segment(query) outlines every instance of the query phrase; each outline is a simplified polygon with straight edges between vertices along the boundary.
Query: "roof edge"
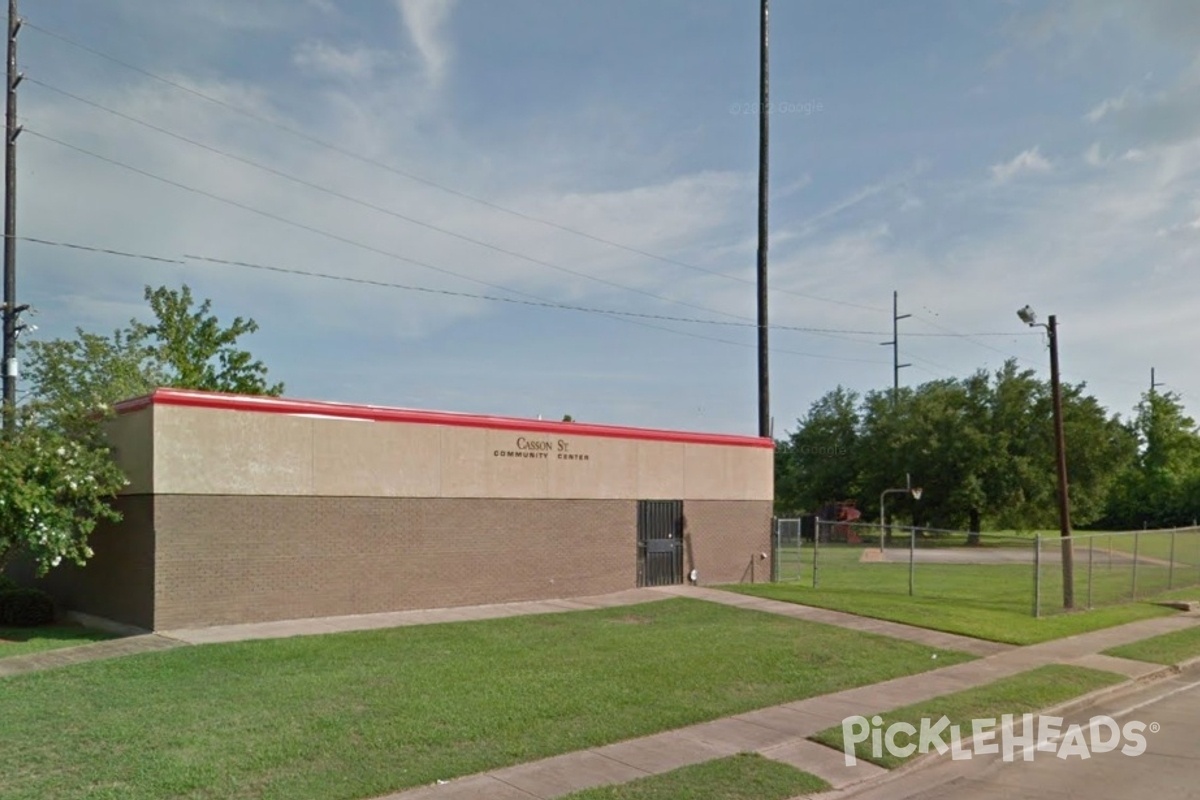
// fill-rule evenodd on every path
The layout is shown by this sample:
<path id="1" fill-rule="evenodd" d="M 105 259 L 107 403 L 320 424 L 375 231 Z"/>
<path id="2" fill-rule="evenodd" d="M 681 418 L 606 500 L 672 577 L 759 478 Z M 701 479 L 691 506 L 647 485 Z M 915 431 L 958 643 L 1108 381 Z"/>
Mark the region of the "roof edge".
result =
<path id="1" fill-rule="evenodd" d="M 610 438 L 748 447 L 774 448 L 774 441 L 768 438 L 572 422 L 557 422 L 510 417 L 410 409 L 262 396 L 230 394 L 193 390 L 159 388 L 150 394 L 117 403 L 114 407 L 118 414 L 130 413 L 157 405 L 292 415 L 305 415 L 337 419 L 435 425 Z"/>

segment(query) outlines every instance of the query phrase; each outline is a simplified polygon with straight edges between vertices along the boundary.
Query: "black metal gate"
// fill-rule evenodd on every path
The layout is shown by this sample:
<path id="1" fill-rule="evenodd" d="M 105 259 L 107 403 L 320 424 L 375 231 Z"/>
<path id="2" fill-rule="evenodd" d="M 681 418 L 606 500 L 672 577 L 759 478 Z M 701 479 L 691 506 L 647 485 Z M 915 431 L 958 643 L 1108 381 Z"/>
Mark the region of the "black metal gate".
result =
<path id="1" fill-rule="evenodd" d="M 660 501 L 638 500 L 638 538 L 637 585 L 641 587 L 679 584 L 683 582 L 684 551 L 683 526 L 683 502 L 679 500 Z"/>

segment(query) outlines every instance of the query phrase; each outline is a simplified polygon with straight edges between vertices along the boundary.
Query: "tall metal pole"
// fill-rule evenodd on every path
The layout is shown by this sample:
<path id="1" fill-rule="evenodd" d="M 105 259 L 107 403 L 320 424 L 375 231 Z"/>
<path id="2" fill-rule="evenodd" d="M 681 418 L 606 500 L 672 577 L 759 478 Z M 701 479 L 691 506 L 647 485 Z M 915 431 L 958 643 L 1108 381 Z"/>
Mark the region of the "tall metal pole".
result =
<path id="1" fill-rule="evenodd" d="M 768 342 L 768 294 L 767 271 L 768 261 L 769 111 L 769 0 L 761 0 L 760 37 L 760 111 L 758 215 L 757 286 L 759 437 L 773 436 L 770 408 Z"/>
<path id="2" fill-rule="evenodd" d="M 912 365 L 907 363 L 903 364 L 899 363 L 898 334 L 898 322 L 903 319 L 910 318 L 911 314 L 899 315 L 898 310 L 898 291 L 893 291 L 893 312 L 892 317 L 893 339 L 880 345 L 892 347 L 893 377 L 893 383 L 891 401 L 894 409 L 897 403 L 899 384 L 899 370 Z"/>
<path id="3" fill-rule="evenodd" d="M 1062 540 L 1063 586 L 1063 602 L 1065 610 L 1074 608 L 1073 558 L 1064 427 L 1059 366 L 1056 315 L 1051 315 L 1048 319 L 1048 328 L 1051 359 L 1051 378 L 1053 411 L 1055 435 L 1060 533 Z"/>
<path id="4" fill-rule="evenodd" d="M 19 310 L 17 306 L 15 249 L 16 179 L 16 139 L 19 132 L 17 125 L 17 86 L 21 78 L 17 70 L 17 36 L 20 26 L 16 0 L 8 0 L 7 70 L 4 233 L 3 271 L 4 275 L 3 326 L 3 358 L 0 364 L 3 374 L 3 423 L 6 430 L 14 423 L 17 375 L 16 341 Z"/>

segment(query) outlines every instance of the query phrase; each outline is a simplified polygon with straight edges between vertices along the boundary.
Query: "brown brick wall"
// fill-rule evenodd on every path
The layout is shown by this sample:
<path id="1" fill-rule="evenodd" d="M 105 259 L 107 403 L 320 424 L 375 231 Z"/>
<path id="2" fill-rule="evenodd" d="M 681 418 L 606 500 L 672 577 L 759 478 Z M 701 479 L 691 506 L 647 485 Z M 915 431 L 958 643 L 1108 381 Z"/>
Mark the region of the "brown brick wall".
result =
<path id="1" fill-rule="evenodd" d="M 709 501 L 689 500 L 684 503 L 685 531 L 685 572 L 695 567 L 701 584 L 749 582 L 765 582 L 770 580 L 770 532 L 772 503 L 763 501 Z"/>
<path id="2" fill-rule="evenodd" d="M 635 580 L 636 501 L 617 500 L 561 500 L 365 498 L 160 495 L 156 497 L 157 563 L 154 628 L 161 630 L 182 627 L 599 594 L 633 587 Z"/>
<path id="3" fill-rule="evenodd" d="M 116 499 L 113 506 L 124 515 L 122 523 L 101 523 L 88 540 L 95 554 L 85 569 L 66 563 L 52 570 L 39 583 L 54 596 L 61 609 L 78 611 L 150 630 L 154 625 L 155 546 L 153 527 L 155 498 L 150 495 L 126 495 Z"/>

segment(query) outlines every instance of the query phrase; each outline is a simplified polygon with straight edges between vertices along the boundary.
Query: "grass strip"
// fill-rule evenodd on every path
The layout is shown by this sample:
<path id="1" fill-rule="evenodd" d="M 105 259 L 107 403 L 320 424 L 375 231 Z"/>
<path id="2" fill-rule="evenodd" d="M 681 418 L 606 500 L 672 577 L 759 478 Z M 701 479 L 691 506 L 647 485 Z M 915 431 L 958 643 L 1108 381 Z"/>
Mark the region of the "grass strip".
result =
<path id="1" fill-rule="evenodd" d="M 878 714 L 882 717 L 882 730 L 895 723 L 907 723 L 920 730 L 922 719 L 929 719 L 932 724 L 945 715 L 952 725 L 961 725 L 963 741 L 971 738 L 971 721 L 977 719 L 1000 719 L 1005 713 L 1017 716 L 1042 710 L 1095 690 L 1120 683 L 1127 679 L 1117 674 L 1075 666 L 1054 664 L 1041 667 L 977 687 Z M 884 746 L 878 756 L 873 753 L 871 739 L 855 744 L 855 757 L 892 770 L 920 752 L 904 758 L 890 754 Z M 839 750 L 845 750 L 842 726 L 835 726 L 814 734 L 812 740 Z M 896 744 L 902 747 L 911 740 L 904 736 L 897 736 Z M 942 737 L 949 744 L 949 732 Z M 870 720 L 875 714 L 863 714 Z"/>
<path id="2" fill-rule="evenodd" d="M 61 648 L 81 645 L 113 638 L 114 635 L 77 626 L 43 626 L 45 627 L 25 628 L 0 627 L 0 659 Z"/>
<path id="3" fill-rule="evenodd" d="M 623 784 L 587 790 L 568 795 L 561 800 L 785 800 L 799 795 L 820 792 L 831 788 L 827 782 L 816 776 L 755 754 L 745 753 L 689 766 Z"/>
<path id="4" fill-rule="evenodd" d="M 1028 645 L 1177 612 L 1147 603 L 1133 603 L 1088 611 L 1038 618 L 1032 617 L 1031 608 L 1006 608 L 993 606 L 988 599 L 989 579 L 1003 577 L 986 573 L 996 567 L 985 567 L 980 570 L 967 570 L 958 577 L 976 585 L 976 600 L 964 599 L 966 593 L 949 596 L 930 586 L 923 589 L 921 596 L 912 597 L 899 593 L 872 590 L 871 568 L 864 569 L 855 586 L 815 590 L 808 586 L 792 583 L 730 585 L 722 588 L 754 596 L 830 609 L 993 641 L 1018 645 Z"/>
<path id="5" fill-rule="evenodd" d="M 1120 646 L 1103 651 L 1107 655 L 1159 664 L 1174 665 L 1200 656 L 1200 625 Z"/>

